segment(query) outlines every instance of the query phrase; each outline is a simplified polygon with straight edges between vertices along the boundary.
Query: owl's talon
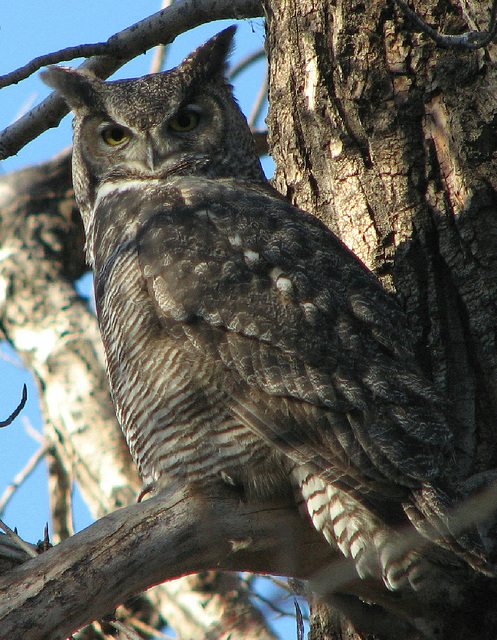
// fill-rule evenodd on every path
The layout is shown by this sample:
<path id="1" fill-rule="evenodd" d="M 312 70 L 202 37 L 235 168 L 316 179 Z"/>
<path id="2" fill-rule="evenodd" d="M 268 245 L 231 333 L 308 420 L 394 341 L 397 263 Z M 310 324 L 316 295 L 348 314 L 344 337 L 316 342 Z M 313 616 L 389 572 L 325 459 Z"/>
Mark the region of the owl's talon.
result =
<path id="1" fill-rule="evenodd" d="M 155 491 L 155 484 L 151 483 L 150 483 L 143 488 L 139 495 L 137 499 L 137 503 L 140 503 L 144 498 L 147 494 L 152 493 Z"/>

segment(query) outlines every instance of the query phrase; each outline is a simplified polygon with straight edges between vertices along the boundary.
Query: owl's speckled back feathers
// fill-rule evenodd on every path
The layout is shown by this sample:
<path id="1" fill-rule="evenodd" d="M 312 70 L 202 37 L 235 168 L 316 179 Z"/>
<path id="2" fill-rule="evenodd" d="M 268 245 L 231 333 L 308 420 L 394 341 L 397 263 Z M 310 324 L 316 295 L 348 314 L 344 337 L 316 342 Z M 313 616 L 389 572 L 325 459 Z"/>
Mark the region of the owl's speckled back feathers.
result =
<path id="1" fill-rule="evenodd" d="M 118 418 L 144 479 L 160 488 L 176 480 L 207 496 L 219 485 L 231 485 L 250 499 L 272 499 L 294 492 L 296 503 L 306 508 L 312 521 L 333 546 L 354 559 L 359 576 L 380 576 L 389 588 L 421 584 L 419 551 L 403 547 L 395 529 L 412 521 L 421 534 L 458 553 L 474 566 L 486 571 L 485 561 L 470 534 L 452 534 L 450 512 L 453 502 L 444 472 L 454 461 L 454 449 L 440 399 L 415 365 L 402 313 L 373 276 L 319 220 L 289 204 L 265 181 L 248 127 L 224 77 L 225 61 L 234 31 L 229 29 L 210 40 L 172 71 L 135 80 L 106 83 L 74 70 L 55 67 L 46 72 L 47 81 L 62 93 L 75 113 L 74 170 L 76 195 L 86 225 L 88 257 L 95 271 L 97 310 L 108 361 L 109 376 Z"/>

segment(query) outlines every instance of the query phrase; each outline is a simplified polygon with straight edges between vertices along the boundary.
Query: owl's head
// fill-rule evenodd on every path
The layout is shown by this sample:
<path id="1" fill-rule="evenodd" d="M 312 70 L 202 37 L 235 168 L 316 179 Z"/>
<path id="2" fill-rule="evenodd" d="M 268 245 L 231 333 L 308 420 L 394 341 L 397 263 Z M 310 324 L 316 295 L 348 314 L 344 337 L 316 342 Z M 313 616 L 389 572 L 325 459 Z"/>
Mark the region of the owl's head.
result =
<path id="1" fill-rule="evenodd" d="M 76 196 L 82 209 L 91 209 L 96 191 L 103 182 L 118 179 L 163 178 L 179 175 L 200 175 L 212 177 L 238 177 L 260 181 L 264 177 L 247 123 L 232 94 L 231 87 L 225 77 L 226 62 L 236 27 L 229 27 L 198 48 L 177 67 L 169 71 L 129 80 L 104 82 L 87 71 L 57 66 L 50 67 L 42 73 L 42 79 L 62 95 L 75 115 L 74 128 L 73 174 Z"/>

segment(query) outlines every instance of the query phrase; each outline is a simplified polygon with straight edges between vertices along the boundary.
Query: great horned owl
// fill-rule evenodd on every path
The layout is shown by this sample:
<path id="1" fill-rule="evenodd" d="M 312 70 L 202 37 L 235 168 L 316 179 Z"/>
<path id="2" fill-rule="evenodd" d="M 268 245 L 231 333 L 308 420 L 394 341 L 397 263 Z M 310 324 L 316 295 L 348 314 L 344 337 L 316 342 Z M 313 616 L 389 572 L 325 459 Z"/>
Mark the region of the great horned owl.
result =
<path id="1" fill-rule="evenodd" d="M 454 459 L 454 446 L 439 398 L 417 367 L 407 341 L 403 314 L 366 268 L 319 220 L 291 205 L 269 185 L 262 171 L 249 128 L 231 93 L 224 71 L 234 32 L 232 27 L 214 37 L 170 71 L 124 81 L 104 82 L 84 71 L 52 66 L 42 77 L 62 94 L 75 114 L 73 164 L 74 187 L 86 230 L 88 259 L 94 270 L 96 303 L 117 416 L 145 482 L 160 490 L 172 482 L 187 483 L 193 492 L 207 496 L 224 488 L 241 492 L 246 500 L 270 500 L 291 494 L 332 546 L 354 560 L 358 575 L 380 577 L 389 589 L 419 585 L 419 552 L 400 546 L 397 528 L 405 525 L 465 558 L 472 566 L 486 571 L 485 561 L 468 536 L 452 534 L 446 470 Z"/>

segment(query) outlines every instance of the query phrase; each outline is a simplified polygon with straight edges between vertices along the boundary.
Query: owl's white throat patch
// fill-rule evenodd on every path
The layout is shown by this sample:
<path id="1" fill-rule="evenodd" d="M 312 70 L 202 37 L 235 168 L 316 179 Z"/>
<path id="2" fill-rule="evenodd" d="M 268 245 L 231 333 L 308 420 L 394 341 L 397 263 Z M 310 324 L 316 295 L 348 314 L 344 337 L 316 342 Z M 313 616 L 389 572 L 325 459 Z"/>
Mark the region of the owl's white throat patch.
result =
<path id="1" fill-rule="evenodd" d="M 138 190 L 142 193 L 143 187 L 149 184 L 157 184 L 160 180 L 151 178 L 152 179 L 120 180 L 107 182 L 98 187 L 94 208 L 96 209 L 109 195 L 120 194 L 133 190 Z"/>

